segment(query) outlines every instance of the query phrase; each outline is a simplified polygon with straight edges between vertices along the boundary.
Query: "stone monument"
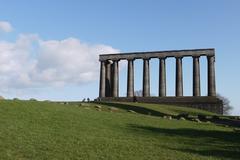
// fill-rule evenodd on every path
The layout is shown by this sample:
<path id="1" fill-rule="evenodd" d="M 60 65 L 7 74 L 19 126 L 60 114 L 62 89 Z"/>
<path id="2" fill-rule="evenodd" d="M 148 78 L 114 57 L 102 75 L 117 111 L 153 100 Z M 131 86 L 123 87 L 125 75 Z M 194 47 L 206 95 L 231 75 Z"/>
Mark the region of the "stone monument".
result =
<path id="1" fill-rule="evenodd" d="M 175 105 L 188 106 L 205 110 L 217 113 L 222 114 L 223 111 L 222 106 L 222 101 L 216 97 L 215 69 L 215 50 L 211 48 L 209 49 L 176 50 L 165 51 L 143 52 L 124 53 L 114 54 L 103 54 L 99 56 L 100 66 L 100 75 L 99 100 L 102 101 L 114 101 L 133 102 L 133 101 L 150 103 L 171 104 Z M 183 80 L 182 59 L 185 57 L 192 57 L 193 63 L 193 85 L 192 87 L 193 91 L 192 96 L 183 96 Z M 175 92 L 175 96 L 170 96 L 172 97 L 166 95 L 166 65 L 165 60 L 170 57 L 174 57 L 176 61 L 176 75 Z M 150 71 L 149 61 L 154 58 L 159 58 L 159 93 L 157 97 L 150 96 Z M 143 93 L 142 97 L 134 97 L 134 59 L 143 59 L 143 84 L 142 89 Z M 127 93 L 126 97 L 119 97 L 119 68 L 118 62 L 121 60 L 128 60 L 127 83 Z M 205 56 L 207 60 L 208 86 L 208 96 L 201 96 L 201 91 L 200 68 L 199 59 L 201 56 Z"/>

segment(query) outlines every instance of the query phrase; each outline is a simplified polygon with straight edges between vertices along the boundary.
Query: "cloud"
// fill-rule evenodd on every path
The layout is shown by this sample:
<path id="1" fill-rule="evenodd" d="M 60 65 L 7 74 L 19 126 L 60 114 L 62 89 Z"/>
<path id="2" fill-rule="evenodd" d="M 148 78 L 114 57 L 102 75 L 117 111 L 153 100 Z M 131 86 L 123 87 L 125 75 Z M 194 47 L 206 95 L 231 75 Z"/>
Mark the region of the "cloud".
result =
<path id="1" fill-rule="evenodd" d="M 109 46 L 101 44 L 90 44 L 82 42 L 76 38 L 69 38 L 62 40 L 42 40 L 38 35 L 30 34 L 20 34 L 15 42 L 0 41 L 0 90 L 31 88 L 62 86 L 70 84 L 82 84 L 97 80 L 99 75 L 99 68 L 98 55 L 101 53 L 116 53 L 120 51 Z"/>
<path id="2" fill-rule="evenodd" d="M 7 32 L 11 32 L 13 29 L 12 25 L 8 22 L 6 21 L 0 21 L 0 31 Z"/>

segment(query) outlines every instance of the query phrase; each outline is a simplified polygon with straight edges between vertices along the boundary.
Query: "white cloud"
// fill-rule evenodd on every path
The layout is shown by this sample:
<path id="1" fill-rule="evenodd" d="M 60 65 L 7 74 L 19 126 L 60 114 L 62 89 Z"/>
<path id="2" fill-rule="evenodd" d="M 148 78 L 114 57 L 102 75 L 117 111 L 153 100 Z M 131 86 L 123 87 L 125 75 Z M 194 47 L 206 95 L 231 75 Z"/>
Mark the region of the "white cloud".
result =
<path id="1" fill-rule="evenodd" d="M 0 21 L 0 31 L 7 32 L 11 32 L 13 29 L 12 25 L 8 22 L 6 21 Z"/>
<path id="2" fill-rule="evenodd" d="M 43 40 L 36 35 L 31 34 L 27 35 L 22 34 L 17 38 L 16 42 L 12 42 L 0 41 L 0 90 L 16 89 L 42 87 L 62 86 L 68 84 L 81 84 L 93 81 L 99 78 L 99 68 L 98 55 L 101 53 L 114 53 L 119 52 L 118 50 L 106 45 L 93 45 L 81 42 L 79 39 L 73 38 L 69 38 L 62 40 Z"/>

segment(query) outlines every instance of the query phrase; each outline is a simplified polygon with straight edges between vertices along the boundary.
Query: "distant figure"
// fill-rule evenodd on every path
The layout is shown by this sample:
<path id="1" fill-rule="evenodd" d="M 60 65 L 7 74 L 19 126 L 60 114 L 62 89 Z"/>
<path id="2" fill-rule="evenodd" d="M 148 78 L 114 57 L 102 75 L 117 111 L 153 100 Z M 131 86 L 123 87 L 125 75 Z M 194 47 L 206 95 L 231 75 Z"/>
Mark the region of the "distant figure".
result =
<path id="1" fill-rule="evenodd" d="M 135 95 L 133 98 L 133 102 L 137 102 L 137 97 Z"/>
<path id="2" fill-rule="evenodd" d="M 84 102 L 85 102 L 86 99 L 85 98 L 81 101 Z"/>
<path id="3" fill-rule="evenodd" d="M 87 102 L 89 103 L 90 102 L 90 98 L 87 98 Z"/>
<path id="4" fill-rule="evenodd" d="M 37 99 L 31 98 L 28 100 L 33 101 L 37 101 Z"/>

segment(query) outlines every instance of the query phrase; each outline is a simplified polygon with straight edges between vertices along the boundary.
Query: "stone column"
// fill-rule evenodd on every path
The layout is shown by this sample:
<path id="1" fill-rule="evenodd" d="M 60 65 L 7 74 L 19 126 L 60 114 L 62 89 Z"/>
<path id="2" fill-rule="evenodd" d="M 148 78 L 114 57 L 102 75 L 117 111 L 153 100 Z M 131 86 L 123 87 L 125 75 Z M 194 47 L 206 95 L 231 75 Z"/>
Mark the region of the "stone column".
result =
<path id="1" fill-rule="evenodd" d="M 100 70 L 100 81 L 99 96 L 100 98 L 105 97 L 105 82 L 106 84 L 105 79 L 105 73 L 106 75 L 105 70 L 106 70 L 105 67 L 105 62 L 103 61 L 99 62 L 101 63 Z"/>
<path id="2" fill-rule="evenodd" d="M 143 97 L 149 97 L 150 95 L 150 80 L 149 65 L 149 59 L 143 59 Z"/>
<path id="3" fill-rule="evenodd" d="M 179 96 L 183 96 L 183 83 L 182 68 L 182 57 L 176 57 L 176 91 L 175 95 L 178 97 Z"/>
<path id="4" fill-rule="evenodd" d="M 215 57 L 213 56 L 209 56 L 207 57 L 208 63 L 208 96 L 216 96 L 216 91 L 215 76 Z"/>
<path id="5" fill-rule="evenodd" d="M 118 72 L 119 74 L 118 69 L 118 62 L 119 61 L 115 60 L 113 62 L 113 73 L 112 77 L 113 75 L 112 80 L 112 97 L 118 97 L 118 85 L 119 77 Z"/>
<path id="6" fill-rule="evenodd" d="M 108 60 L 105 65 L 106 65 L 106 79 L 105 84 L 106 82 L 105 87 L 106 97 L 111 97 L 111 67 L 112 69 L 111 65 L 111 61 Z"/>
<path id="7" fill-rule="evenodd" d="M 199 57 L 193 57 L 193 96 L 201 96 L 200 80 L 200 70 L 199 61 Z"/>
<path id="8" fill-rule="evenodd" d="M 127 82 L 127 97 L 133 97 L 134 95 L 134 61 L 133 59 L 129 59 L 128 62 L 128 67 Z"/>
<path id="9" fill-rule="evenodd" d="M 159 97 L 163 97 L 166 96 L 166 71 L 165 62 L 165 58 L 160 58 L 159 61 Z"/>
<path id="10" fill-rule="evenodd" d="M 119 97 L 119 63 L 117 63 L 117 97 Z"/>

